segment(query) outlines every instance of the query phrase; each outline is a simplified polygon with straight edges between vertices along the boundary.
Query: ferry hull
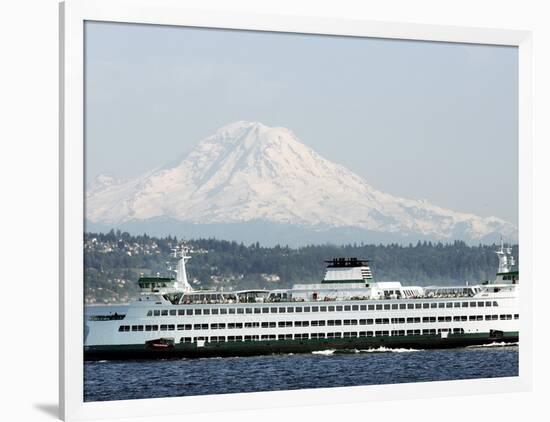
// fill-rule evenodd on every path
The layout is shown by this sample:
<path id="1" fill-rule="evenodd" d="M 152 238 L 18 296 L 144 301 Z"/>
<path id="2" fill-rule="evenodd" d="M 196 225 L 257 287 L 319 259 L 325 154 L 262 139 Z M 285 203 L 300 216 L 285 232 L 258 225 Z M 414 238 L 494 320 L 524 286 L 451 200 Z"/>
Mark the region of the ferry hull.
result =
<path id="1" fill-rule="evenodd" d="M 186 358 L 222 357 L 248 356 L 293 353 L 307 353 L 318 351 L 336 349 L 334 350 L 374 349 L 382 347 L 389 348 L 434 349 L 453 348 L 488 344 L 497 342 L 512 343 L 518 342 L 519 338 L 518 332 L 505 332 L 498 335 L 491 333 L 451 334 L 446 339 L 438 335 L 392 336 L 348 338 L 293 340 L 245 341 L 240 342 L 206 343 L 202 346 L 192 343 L 181 343 L 165 348 L 150 348 L 145 345 L 86 346 L 84 352 L 84 361 Z"/>

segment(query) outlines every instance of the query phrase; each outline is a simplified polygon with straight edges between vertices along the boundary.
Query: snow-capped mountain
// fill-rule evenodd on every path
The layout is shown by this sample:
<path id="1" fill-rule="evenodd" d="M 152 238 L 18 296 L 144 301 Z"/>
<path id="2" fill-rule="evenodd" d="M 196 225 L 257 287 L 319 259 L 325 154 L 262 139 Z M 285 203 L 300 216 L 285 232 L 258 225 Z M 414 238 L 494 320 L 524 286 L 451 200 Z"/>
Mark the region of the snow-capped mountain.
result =
<path id="1" fill-rule="evenodd" d="M 125 224 L 151 221 L 161 218 L 194 224 L 229 224 L 259 221 L 289 225 L 320 231 L 338 228 L 354 228 L 383 233 L 391 233 L 413 238 L 481 240 L 495 234 L 501 234 L 511 240 L 517 240 L 517 227 L 497 217 L 484 218 L 471 214 L 452 211 L 420 200 L 399 198 L 375 189 L 351 171 L 322 157 L 304 144 L 288 129 L 241 121 L 222 127 L 213 135 L 201 141 L 179 162 L 153 170 L 137 178 L 120 182 L 104 175 L 88 187 L 86 194 L 86 217 L 89 222 L 114 227 Z"/>

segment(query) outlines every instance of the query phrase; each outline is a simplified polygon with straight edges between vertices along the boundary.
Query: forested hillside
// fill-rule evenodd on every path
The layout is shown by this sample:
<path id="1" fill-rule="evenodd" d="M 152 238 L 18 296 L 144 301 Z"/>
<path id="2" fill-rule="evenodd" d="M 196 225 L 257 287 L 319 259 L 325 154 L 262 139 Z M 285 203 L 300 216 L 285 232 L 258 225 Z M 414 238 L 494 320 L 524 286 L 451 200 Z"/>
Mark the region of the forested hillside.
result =
<path id="1" fill-rule="evenodd" d="M 432 285 L 483 281 L 493 278 L 497 268 L 496 245 L 469 246 L 460 241 L 447 244 L 422 242 L 405 246 L 396 244 L 382 245 L 355 244 L 342 246 L 324 245 L 307 246 L 295 249 L 284 246 L 264 247 L 258 243 L 247 245 L 241 243 L 212 239 L 186 240 L 192 258 L 188 263 L 188 276 L 195 288 L 221 288 L 225 290 L 253 288 L 276 288 L 289 287 L 295 283 L 321 281 L 325 268 L 324 260 L 336 257 L 357 257 L 370 259 L 375 279 L 380 280 L 397 280 L 407 284 Z M 168 265 L 174 262 L 170 255 L 171 248 L 178 244 L 178 239 L 172 237 L 158 238 L 145 235 L 133 236 L 127 233 L 112 231 L 108 233 L 86 233 L 84 246 L 85 298 L 86 303 L 126 303 L 138 295 L 137 280 L 141 274 L 155 274 L 166 275 Z M 512 252 L 518 257 L 516 245 Z"/>

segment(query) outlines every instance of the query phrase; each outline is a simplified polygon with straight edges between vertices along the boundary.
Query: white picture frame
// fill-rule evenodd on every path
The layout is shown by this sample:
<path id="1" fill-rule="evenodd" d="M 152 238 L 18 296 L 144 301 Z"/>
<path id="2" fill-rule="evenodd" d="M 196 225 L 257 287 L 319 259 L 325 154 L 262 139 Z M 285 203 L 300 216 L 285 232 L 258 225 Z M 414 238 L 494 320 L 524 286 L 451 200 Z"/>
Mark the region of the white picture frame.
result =
<path id="1" fill-rule="evenodd" d="M 312 405 L 328 403 L 349 403 L 373 400 L 434 397 L 465 394 L 528 391 L 532 384 L 532 258 L 531 89 L 531 33 L 525 31 L 366 21 L 230 12 L 216 12 L 187 9 L 178 0 L 68 0 L 60 5 L 60 69 L 61 136 L 60 144 L 60 414 L 64 420 L 75 420 L 179 414 L 207 411 Z M 503 378 L 338 388 L 155 399 L 84 403 L 83 398 L 83 276 L 84 175 L 84 21 L 100 21 L 300 33 L 468 43 L 517 46 L 519 50 L 519 156 L 520 258 L 523 283 L 520 302 L 521 314 L 521 351 L 519 355 L 519 377 Z"/>

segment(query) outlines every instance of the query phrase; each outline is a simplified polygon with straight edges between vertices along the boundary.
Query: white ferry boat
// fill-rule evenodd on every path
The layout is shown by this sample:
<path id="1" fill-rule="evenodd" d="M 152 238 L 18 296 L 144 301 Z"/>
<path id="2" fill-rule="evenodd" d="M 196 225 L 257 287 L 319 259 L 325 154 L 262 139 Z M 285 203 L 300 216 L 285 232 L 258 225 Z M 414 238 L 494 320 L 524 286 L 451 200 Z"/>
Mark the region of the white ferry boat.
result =
<path id="1" fill-rule="evenodd" d="M 127 306 L 123 311 L 86 316 L 84 335 L 84 360 L 228 356 L 307 352 L 335 349 L 404 348 L 447 348 L 498 342 L 517 342 L 519 337 L 519 275 L 510 249 L 502 244 L 497 253 L 500 265 L 494 281 L 473 285 L 424 287 L 403 285 L 399 282 L 375 282 L 368 260 L 353 258 L 336 258 L 329 261 L 324 279 L 319 284 L 299 284 L 290 289 L 228 291 L 194 290 L 187 280 L 186 261 L 190 258 L 183 247 L 174 252 L 178 263 L 175 277 L 141 277 L 138 282 L 141 292 L 139 299 Z"/>

